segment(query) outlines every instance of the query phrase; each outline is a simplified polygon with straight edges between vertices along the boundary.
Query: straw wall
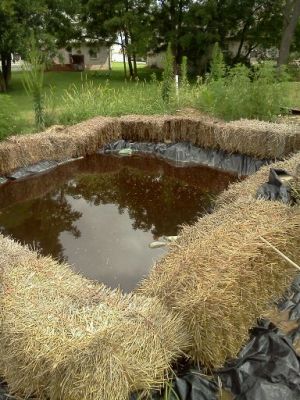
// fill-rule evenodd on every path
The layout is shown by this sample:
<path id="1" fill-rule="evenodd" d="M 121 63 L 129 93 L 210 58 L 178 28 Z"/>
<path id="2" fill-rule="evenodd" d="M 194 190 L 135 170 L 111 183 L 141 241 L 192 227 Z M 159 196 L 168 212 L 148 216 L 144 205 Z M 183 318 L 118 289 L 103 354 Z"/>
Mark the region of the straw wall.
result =
<path id="1" fill-rule="evenodd" d="M 259 184 L 266 181 L 269 166 L 251 178 L 231 187 L 219 201 L 219 209 L 201 219 L 193 226 L 184 228 L 180 239 L 165 258 L 159 262 L 135 294 L 125 295 L 90 282 L 49 258 L 44 258 L 9 239 L 0 235 L 0 279 L 2 293 L 0 307 L 1 318 L 0 347 L 1 354 L 0 375 L 5 376 L 12 391 L 24 396 L 35 394 L 39 399 L 94 400 L 125 400 L 132 391 L 159 386 L 171 369 L 171 362 L 184 351 L 188 351 L 192 358 L 209 368 L 222 365 L 227 357 L 234 357 L 248 337 L 248 330 L 290 284 L 295 271 L 260 239 L 264 238 L 299 263 L 299 210 L 282 204 L 255 200 L 253 196 Z M 0 173 L 4 174 L 16 168 L 43 160 L 59 160 L 93 153 L 106 143 L 117 139 L 189 141 L 199 146 L 246 154 L 262 158 L 282 157 L 294 150 L 300 149 L 299 134 L 289 126 L 245 121 L 227 124 L 198 117 L 124 117 L 120 118 L 97 118 L 66 128 L 57 128 L 43 133 L 12 138 L 0 143 Z M 279 166 L 294 170 L 299 162 L 299 154 Z"/>
<path id="2" fill-rule="evenodd" d="M 183 228 L 179 240 L 165 257 L 159 262 L 140 286 L 138 292 L 146 296 L 158 297 L 164 305 L 181 316 L 193 343 L 189 353 L 194 360 L 209 368 L 222 366 L 227 358 L 235 357 L 248 338 L 248 331 L 255 323 L 257 318 L 265 313 L 289 286 L 297 270 L 279 256 L 260 238 L 262 237 L 296 262 L 300 263 L 300 207 L 291 207 L 278 202 L 272 202 L 254 199 L 254 195 L 259 184 L 265 182 L 268 176 L 269 167 L 242 182 L 232 186 L 219 202 L 219 208 L 212 214 L 199 219 L 197 223 Z M 300 153 L 278 166 L 294 171 L 300 161 Z"/>
<path id="3" fill-rule="evenodd" d="M 40 257 L 35 253 L 11 240 L 0 235 L 0 256 L 1 312 L 0 352 L 1 356 L 0 376 L 4 376 L 8 383 L 10 391 L 24 397 L 35 395 L 38 399 L 97 400 L 128 400 L 130 391 L 147 390 L 161 385 L 171 369 L 170 363 L 179 356 L 188 343 L 188 339 L 179 319 L 165 310 L 158 300 L 132 295 L 123 295 L 117 291 L 112 291 L 99 284 L 93 283 L 73 273 L 69 267 L 61 265 L 49 258 Z"/>
<path id="4" fill-rule="evenodd" d="M 119 118 L 111 118 L 99 117 L 65 128 L 61 127 L 53 128 L 38 134 L 27 135 L 11 137 L 0 143 L 0 174 L 4 174 L 18 168 L 44 160 L 61 160 L 72 157 L 81 156 L 94 153 L 106 143 L 113 141 L 119 138 L 144 141 L 161 141 L 170 140 L 174 142 L 188 141 L 200 147 L 226 151 L 230 153 L 235 152 L 259 158 L 265 158 L 269 159 L 280 158 L 287 155 L 293 151 L 300 150 L 300 132 L 293 126 L 282 124 L 276 124 L 245 120 L 227 123 L 205 117 L 159 116 L 128 116 Z"/>

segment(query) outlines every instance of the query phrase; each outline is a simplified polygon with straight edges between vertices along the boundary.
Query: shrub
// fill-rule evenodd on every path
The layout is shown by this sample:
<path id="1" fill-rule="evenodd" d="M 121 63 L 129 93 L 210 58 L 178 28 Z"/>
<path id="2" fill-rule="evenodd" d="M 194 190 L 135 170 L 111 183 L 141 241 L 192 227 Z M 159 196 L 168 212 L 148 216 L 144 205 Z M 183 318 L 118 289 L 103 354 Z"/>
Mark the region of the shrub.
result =
<path id="1" fill-rule="evenodd" d="M 226 71 L 226 67 L 223 54 L 220 48 L 218 43 L 215 43 L 212 54 L 211 70 L 210 75 L 210 79 L 214 80 L 218 80 L 222 79 L 225 75 Z"/>
<path id="2" fill-rule="evenodd" d="M 171 43 L 169 43 L 168 46 L 165 59 L 163 75 L 162 88 L 161 87 L 162 98 L 165 102 L 169 102 L 173 91 L 174 91 L 174 75 L 173 70 L 174 58 L 171 47 Z"/>
<path id="3" fill-rule="evenodd" d="M 199 104 L 202 109 L 209 113 L 227 120 L 231 120 L 243 118 L 267 120 L 272 120 L 282 112 L 282 108 L 285 104 L 286 100 L 283 95 L 283 89 L 281 80 L 286 80 L 286 74 L 278 78 L 276 71 L 272 65 L 266 63 L 257 66 L 252 70 L 243 65 L 238 64 L 230 69 L 226 69 L 221 52 L 217 46 L 214 48 L 211 72 L 205 82 L 201 86 L 201 93 L 199 97 Z"/>

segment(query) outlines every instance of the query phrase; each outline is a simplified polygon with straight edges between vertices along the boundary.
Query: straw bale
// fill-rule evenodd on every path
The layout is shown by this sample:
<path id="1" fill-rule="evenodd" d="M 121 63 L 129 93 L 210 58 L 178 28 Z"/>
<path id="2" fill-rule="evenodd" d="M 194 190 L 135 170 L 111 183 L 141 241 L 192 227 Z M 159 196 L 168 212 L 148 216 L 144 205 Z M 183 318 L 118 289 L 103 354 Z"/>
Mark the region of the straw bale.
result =
<path id="1" fill-rule="evenodd" d="M 0 174 L 4 174 L 18 168 L 44 160 L 61 160 L 72 157 L 83 156 L 94 153 L 106 143 L 122 138 L 130 140 L 149 141 L 162 141 L 169 140 L 173 142 L 188 141 L 197 146 L 209 149 L 221 150 L 231 153 L 239 153 L 262 159 L 282 158 L 292 152 L 300 150 L 300 133 L 298 128 L 292 125 L 243 120 L 228 123 L 205 116 L 194 116 L 127 116 L 118 118 L 98 117 L 65 128 L 57 127 L 41 133 L 11 137 L 0 143 Z"/>
<path id="2" fill-rule="evenodd" d="M 208 368 L 222 366 L 228 357 L 235 357 L 248 337 L 248 331 L 256 321 L 284 291 L 290 284 L 297 271 L 260 239 L 260 235 L 297 262 L 300 256 L 299 235 L 300 217 L 299 210 L 280 203 L 256 200 L 234 202 L 202 218 L 193 226 L 184 228 L 178 241 L 164 258 L 158 262 L 150 274 L 138 288 L 138 292 L 146 296 L 158 297 L 169 309 L 178 313 L 184 321 L 193 343 L 190 352 L 193 359 Z"/>
<path id="3" fill-rule="evenodd" d="M 55 160 L 59 161 L 74 157 L 83 156 L 95 153 L 101 147 L 106 143 L 118 139 L 117 129 L 112 129 L 112 119 L 103 117 L 90 120 L 64 129 L 54 130 L 48 130 L 44 132 L 27 135 L 17 136 L 13 136 L 4 141 L 0 142 L 0 173 L 4 174 L 21 167 L 36 163 L 43 160 Z"/>
<path id="4" fill-rule="evenodd" d="M 45 258 L 7 238 L 0 236 L 0 275 L 2 291 L 0 314 L 2 324 L 0 333 L 1 373 L 7 381 L 11 392 L 26 397 L 34 394 L 38 399 L 99 400 L 127 400 L 130 392 L 137 390 L 147 390 L 161 385 L 171 370 L 171 364 L 188 344 L 188 338 L 178 318 L 164 308 L 157 299 L 148 299 L 142 296 L 124 295 L 117 291 L 111 291 L 103 285 L 92 282 L 72 272 L 69 266 L 59 264 L 51 258 Z"/>
<path id="5" fill-rule="evenodd" d="M 159 141 L 170 140 L 174 142 L 187 141 L 200 147 L 221 150 L 231 153 L 237 153 L 249 155 L 254 157 L 272 159 L 285 156 L 292 152 L 300 149 L 300 133 L 298 128 L 292 125 L 275 123 L 271 123 L 254 120 L 243 120 L 226 123 L 226 122 L 208 117 L 204 116 L 164 116 L 160 117 L 156 116 L 124 116 L 119 119 L 121 127 L 121 134 L 124 139 L 145 141 L 146 140 Z"/>
<path id="6" fill-rule="evenodd" d="M 300 152 L 299 152 L 286 159 L 261 168 L 258 172 L 253 175 L 248 177 L 244 180 L 238 183 L 234 183 L 230 185 L 228 189 L 219 195 L 216 201 L 216 207 L 220 207 L 230 203 L 237 200 L 237 199 L 241 200 L 243 199 L 248 200 L 255 197 L 258 188 L 263 184 L 268 181 L 270 168 L 281 168 L 287 170 L 290 174 L 295 175 L 300 175 Z"/>

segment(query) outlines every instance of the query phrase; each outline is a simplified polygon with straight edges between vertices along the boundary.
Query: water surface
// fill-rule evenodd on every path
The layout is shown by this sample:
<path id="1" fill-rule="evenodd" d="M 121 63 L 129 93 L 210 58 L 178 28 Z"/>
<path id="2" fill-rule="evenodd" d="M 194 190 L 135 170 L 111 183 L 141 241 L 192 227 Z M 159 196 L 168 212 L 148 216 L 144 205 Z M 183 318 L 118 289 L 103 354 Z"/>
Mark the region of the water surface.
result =
<path id="1" fill-rule="evenodd" d="M 110 155 L 95 155 L 59 167 L 49 173 L 24 180 L 3 185 L 0 189 L 0 229 L 3 233 L 32 246 L 45 255 L 51 255 L 58 260 L 70 263 L 74 269 L 93 279 L 101 281 L 111 287 L 120 287 L 126 291 L 132 290 L 141 279 L 147 275 L 154 261 L 166 252 L 165 248 L 150 249 L 149 244 L 166 236 L 177 235 L 180 225 L 192 223 L 211 209 L 215 195 L 226 188 L 236 177 L 230 174 L 199 166 L 185 167 L 177 167 L 155 158 L 139 156 L 125 157 L 118 157 Z"/>

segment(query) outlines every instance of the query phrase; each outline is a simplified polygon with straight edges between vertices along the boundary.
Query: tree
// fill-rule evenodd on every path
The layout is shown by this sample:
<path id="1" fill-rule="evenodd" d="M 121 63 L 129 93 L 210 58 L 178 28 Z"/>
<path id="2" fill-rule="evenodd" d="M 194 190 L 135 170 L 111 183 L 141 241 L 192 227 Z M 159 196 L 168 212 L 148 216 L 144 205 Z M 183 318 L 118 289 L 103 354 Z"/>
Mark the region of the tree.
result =
<path id="1" fill-rule="evenodd" d="M 152 0 L 83 0 L 83 13 L 82 18 L 87 31 L 86 34 L 89 38 L 99 43 L 104 43 L 108 45 L 117 44 L 121 46 L 124 56 L 124 68 L 126 75 L 125 55 L 127 56 L 130 78 L 137 75 L 136 59 L 137 55 L 145 53 L 150 35 L 150 25 Z"/>
<path id="2" fill-rule="evenodd" d="M 227 60 L 232 63 L 247 62 L 250 52 L 256 48 L 267 48 L 277 44 L 280 36 L 280 25 L 282 6 L 282 0 L 203 0 L 199 1 L 185 0 L 157 0 L 153 15 L 153 27 L 152 46 L 154 50 L 165 50 L 168 42 L 171 42 L 177 66 L 181 63 L 183 55 L 188 56 L 189 64 L 193 66 L 195 73 L 204 73 L 210 60 L 214 43 L 218 42 L 225 53 Z M 229 54 L 230 44 L 234 44 L 237 48 L 236 54 Z"/>
<path id="3" fill-rule="evenodd" d="M 284 21 L 279 53 L 278 64 L 279 69 L 283 65 L 287 63 L 288 61 L 290 50 L 299 19 L 300 15 L 300 0 L 286 0 L 284 8 L 283 15 Z"/>
<path id="4" fill-rule="evenodd" d="M 79 0 L 75 0 L 71 2 L 67 0 L 23 0 L 22 2 L 17 0 L 1 0 L 0 5 L 0 51 L 2 70 L 0 74 L 0 91 L 7 91 L 11 73 L 11 54 L 15 52 L 21 53 L 26 59 L 26 49 L 33 33 L 39 40 L 39 45 L 46 55 L 51 54 L 54 50 L 69 39 L 74 36 L 77 28 L 75 17 L 79 10 Z"/>

